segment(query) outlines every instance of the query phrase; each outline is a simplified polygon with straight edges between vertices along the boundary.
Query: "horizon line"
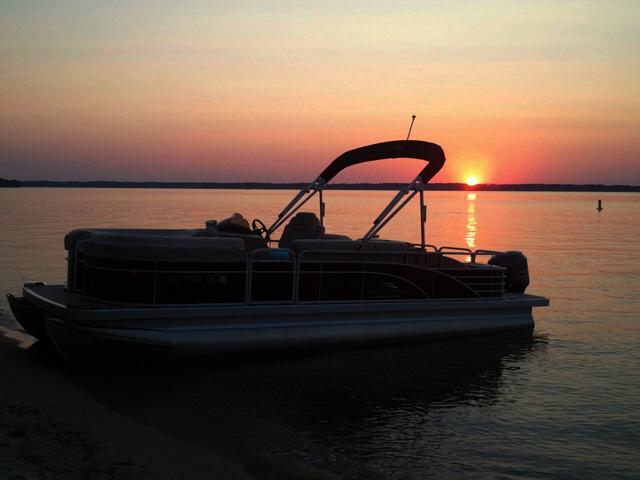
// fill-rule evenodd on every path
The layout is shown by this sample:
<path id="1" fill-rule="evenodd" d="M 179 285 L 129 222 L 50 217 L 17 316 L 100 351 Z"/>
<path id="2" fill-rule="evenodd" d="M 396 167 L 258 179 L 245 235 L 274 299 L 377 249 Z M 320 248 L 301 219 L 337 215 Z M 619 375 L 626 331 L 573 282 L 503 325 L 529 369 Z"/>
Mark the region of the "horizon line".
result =
<path id="1" fill-rule="evenodd" d="M 298 189 L 308 186 L 310 182 L 249 182 L 245 181 L 233 182 L 185 182 L 90 180 L 86 181 L 70 180 L 8 180 L 0 178 L 0 187 L 16 187 L 35 188 L 42 187 L 65 188 L 146 188 L 209 189 Z M 586 184 L 554 183 L 486 183 L 478 184 L 473 187 L 461 182 L 440 182 L 425 184 L 425 190 L 482 191 L 507 191 L 511 190 L 522 191 L 530 190 L 539 191 L 607 191 L 640 192 L 640 185 L 626 184 L 604 184 L 590 183 Z M 349 182 L 326 184 L 326 189 L 396 190 L 407 184 L 403 182 Z"/>

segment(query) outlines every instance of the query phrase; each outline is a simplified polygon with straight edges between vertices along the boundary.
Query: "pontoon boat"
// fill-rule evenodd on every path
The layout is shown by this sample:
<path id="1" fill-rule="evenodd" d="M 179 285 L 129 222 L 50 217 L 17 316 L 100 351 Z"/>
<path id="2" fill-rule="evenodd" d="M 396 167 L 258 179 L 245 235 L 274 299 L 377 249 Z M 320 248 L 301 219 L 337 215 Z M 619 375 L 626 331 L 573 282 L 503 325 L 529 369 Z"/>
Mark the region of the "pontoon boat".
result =
<path id="1" fill-rule="evenodd" d="M 437 248 L 425 242 L 426 211 L 423 188 L 443 166 L 446 158 L 441 146 L 423 141 L 403 140 L 380 143 L 355 149 L 340 155 L 284 208 L 270 227 L 255 218 L 250 229 L 240 221 L 207 221 L 204 228 L 191 230 L 81 229 L 67 233 L 68 272 L 66 285 L 24 284 L 22 297 L 8 296 L 16 318 L 26 331 L 44 342 L 50 342 L 61 355 L 70 360 L 90 356 L 113 361 L 127 355 L 168 358 L 229 352 L 251 352 L 267 349 L 304 348 L 417 340 L 533 327 L 532 307 L 548 305 L 548 298 L 524 294 L 529 282 L 527 259 L 519 252 L 472 251 L 465 249 Z M 413 181 L 399 191 L 360 239 L 325 232 L 323 190 L 340 171 L 359 163 L 392 158 L 415 158 L 428 163 Z M 421 244 L 379 239 L 379 232 L 416 194 L 420 200 Z M 319 214 L 299 211 L 316 194 L 319 199 Z M 273 236 L 284 225 L 278 241 Z"/>

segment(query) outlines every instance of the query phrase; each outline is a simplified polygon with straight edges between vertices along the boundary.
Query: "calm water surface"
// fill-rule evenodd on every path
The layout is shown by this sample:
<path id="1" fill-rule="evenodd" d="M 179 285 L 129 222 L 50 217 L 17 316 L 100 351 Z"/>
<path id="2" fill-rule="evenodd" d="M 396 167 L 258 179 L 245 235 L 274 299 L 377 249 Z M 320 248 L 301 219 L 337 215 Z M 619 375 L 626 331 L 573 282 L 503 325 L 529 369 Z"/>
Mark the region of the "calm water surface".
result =
<path id="1" fill-rule="evenodd" d="M 152 405 L 175 404 L 200 417 L 205 433 L 173 432 L 192 442 L 212 446 L 205 431 L 224 429 L 235 442 L 212 445 L 233 457 L 250 456 L 276 469 L 295 461 L 348 478 L 640 478 L 640 196 L 636 194 L 479 192 L 429 192 L 427 236 L 431 244 L 491 249 L 521 249 L 528 256 L 532 281 L 529 291 L 551 297 L 552 307 L 535 311 L 536 328 L 533 336 L 497 336 L 410 346 L 329 353 L 318 356 L 178 367 L 161 375 L 105 374 L 100 383 L 81 376 L 75 379 L 113 407 L 150 424 L 155 422 L 143 413 Z M 65 273 L 64 233 L 76 227 L 199 227 L 207 219 L 222 218 L 236 211 L 269 223 L 294 192 L 272 191 L 31 189 L 0 189 L 0 291 L 18 293 L 24 281 L 63 282 Z M 392 192 L 327 192 L 327 231 L 362 236 Z M 383 229 L 383 237 L 419 241 L 418 205 L 409 205 L 405 213 Z M 4 297 L 2 323 L 13 324 Z M 604 199 L 604 212 L 595 209 L 597 199 Z"/>

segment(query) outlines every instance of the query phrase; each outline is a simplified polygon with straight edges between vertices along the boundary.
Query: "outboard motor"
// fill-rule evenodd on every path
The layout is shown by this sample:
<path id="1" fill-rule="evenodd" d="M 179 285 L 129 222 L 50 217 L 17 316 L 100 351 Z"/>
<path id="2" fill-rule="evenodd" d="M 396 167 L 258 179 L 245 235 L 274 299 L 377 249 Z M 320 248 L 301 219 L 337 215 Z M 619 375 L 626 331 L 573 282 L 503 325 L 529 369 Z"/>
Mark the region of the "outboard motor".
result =
<path id="1" fill-rule="evenodd" d="M 526 257 L 522 252 L 516 251 L 510 251 L 493 255 L 487 264 L 504 267 L 506 269 L 505 276 L 505 291 L 513 293 L 524 293 L 529 283 L 528 263 Z"/>

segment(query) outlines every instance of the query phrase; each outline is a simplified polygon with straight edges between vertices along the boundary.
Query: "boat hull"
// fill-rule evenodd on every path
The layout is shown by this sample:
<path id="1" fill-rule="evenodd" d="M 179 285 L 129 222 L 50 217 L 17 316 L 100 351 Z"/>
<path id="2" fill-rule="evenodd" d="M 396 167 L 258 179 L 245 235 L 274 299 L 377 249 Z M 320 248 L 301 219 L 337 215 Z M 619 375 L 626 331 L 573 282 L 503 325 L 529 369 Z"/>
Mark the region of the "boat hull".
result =
<path id="1" fill-rule="evenodd" d="M 26 301 L 23 297 L 19 297 L 9 294 L 7 297 L 10 307 L 16 319 L 25 331 L 30 335 L 42 341 L 47 341 L 49 338 L 44 319 L 45 311 L 37 307 Z"/>
<path id="2" fill-rule="evenodd" d="M 486 299 L 438 300 L 403 302 L 392 301 L 318 304 L 206 306 L 146 308 L 73 308 L 54 301 L 36 288 L 25 288 L 21 303 L 29 305 L 30 311 L 40 311 L 46 336 L 61 355 L 71 361 L 88 358 L 111 362 L 137 357 L 144 359 L 170 359 L 219 354 L 328 348 L 356 345 L 415 341 L 519 329 L 533 329 L 532 307 L 548 305 L 546 298 L 522 294 Z M 24 319 L 16 314 L 18 321 L 22 323 Z"/>

